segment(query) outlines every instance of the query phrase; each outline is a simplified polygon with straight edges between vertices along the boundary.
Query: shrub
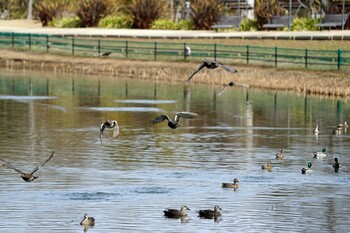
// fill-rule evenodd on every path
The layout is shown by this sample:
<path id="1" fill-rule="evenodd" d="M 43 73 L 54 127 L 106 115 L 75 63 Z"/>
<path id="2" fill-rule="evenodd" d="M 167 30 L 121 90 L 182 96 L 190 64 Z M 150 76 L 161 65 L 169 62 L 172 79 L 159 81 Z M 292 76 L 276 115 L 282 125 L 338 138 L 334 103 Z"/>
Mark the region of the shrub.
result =
<path id="1" fill-rule="evenodd" d="M 291 26 L 291 30 L 294 31 L 314 31 L 319 30 L 319 27 L 313 25 L 319 23 L 319 19 L 303 18 L 297 18 L 295 19 L 294 19 L 292 24 Z"/>
<path id="2" fill-rule="evenodd" d="M 206 30 L 210 29 L 212 25 L 216 23 L 218 21 L 217 16 L 217 12 L 218 14 L 219 15 L 223 15 L 224 9 L 224 5 L 220 2 L 218 5 L 218 9 L 216 9 L 217 0 L 205 0 L 207 1 L 199 0 L 195 0 L 191 1 L 191 11 L 194 27 L 194 29 L 201 30 Z"/>
<path id="3" fill-rule="evenodd" d="M 37 1 L 34 5 L 35 17 L 39 19 L 41 21 L 42 25 L 43 26 L 47 26 L 49 22 L 53 20 L 54 18 L 58 16 L 58 14 L 62 12 L 68 4 L 68 0 L 43 0 L 41 1 Z"/>
<path id="4" fill-rule="evenodd" d="M 130 17 L 124 16 L 120 15 L 122 16 L 108 16 L 100 20 L 98 27 L 103 28 L 131 28 L 132 24 L 132 20 Z"/>
<path id="5" fill-rule="evenodd" d="M 101 19 L 111 14 L 115 11 L 114 8 L 114 3 L 110 0 L 79 0 L 81 1 L 76 1 L 75 6 L 75 13 L 80 20 L 81 20 L 82 26 L 83 27 L 93 27 L 97 26 L 100 20 Z"/>
<path id="6" fill-rule="evenodd" d="M 251 20 L 251 19 L 246 18 L 242 20 L 240 24 L 240 30 L 243 31 L 256 31 L 257 29 L 257 22 L 255 20 Z"/>
<path id="7" fill-rule="evenodd" d="M 79 18 L 77 17 L 72 18 L 66 17 L 59 19 L 54 19 L 49 23 L 49 27 L 50 26 L 61 28 L 77 28 L 81 27 L 81 22 Z"/>
<path id="8" fill-rule="evenodd" d="M 152 22 L 155 20 L 163 17 L 167 11 L 167 1 L 163 0 L 131 0 L 131 1 L 127 6 L 127 11 L 131 16 L 133 19 L 132 27 L 134 28 L 147 29 L 151 28 Z"/>
<path id="9" fill-rule="evenodd" d="M 255 7 L 254 9 L 255 19 L 257 23 L 257 28 L 260 30 L 264 24 L 268 23 L 269 20 L 272 16 L 277 15 L 283 15 L 285 12 L 285 10 L 279 6 L 277 0 L 272 0 L 268 1 L 264 0 L 255 0 Z"/>
<path id="10" fill-rule="evenodd" d="M 177 23 L 169 19 L 156 19 L 152 24 L 151 29 L 155 29 L 172 30 L 191 30 L 193 25 L 193 24 L 192 20 L 181 20 Z"/>

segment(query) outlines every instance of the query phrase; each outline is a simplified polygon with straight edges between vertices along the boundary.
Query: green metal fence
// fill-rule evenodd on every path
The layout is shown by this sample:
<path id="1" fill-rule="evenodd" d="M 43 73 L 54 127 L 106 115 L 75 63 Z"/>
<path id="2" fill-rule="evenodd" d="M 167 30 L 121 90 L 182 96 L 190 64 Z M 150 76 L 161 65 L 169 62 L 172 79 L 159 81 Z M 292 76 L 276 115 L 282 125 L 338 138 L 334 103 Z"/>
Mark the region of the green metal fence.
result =
<path id="1" fill-rule="evenodd" d="M 350 51 L 340 50 L 320 50 L 298 49 L 270 47 L 247 46 L 235 45 L 213 44 L 184 43 L 166 42 L 155 42 L 131 40 L 124 40 L 108 38 L 65 37 L 52 35 L 17 33 L 0 33 L 0 47 L 29 50 L 41 52 L 61 54 L 68 54 L 76 56 L 99 56 L 103 53 L 108 51 L 112 53 L 111 57 L 119 59 L 163 60 L 172 61 L 189 60 L 196 61 L 205 58 L 217 60 L 231 64 L 252 64 L 273 66 L 278 67 L 301 68 L 320 69 L 325 70 L 346 69 L 350 69 Z M 186 46 L 190 47 L 192 52 L 190 57 L 186 56 L 185 49 Z"/>

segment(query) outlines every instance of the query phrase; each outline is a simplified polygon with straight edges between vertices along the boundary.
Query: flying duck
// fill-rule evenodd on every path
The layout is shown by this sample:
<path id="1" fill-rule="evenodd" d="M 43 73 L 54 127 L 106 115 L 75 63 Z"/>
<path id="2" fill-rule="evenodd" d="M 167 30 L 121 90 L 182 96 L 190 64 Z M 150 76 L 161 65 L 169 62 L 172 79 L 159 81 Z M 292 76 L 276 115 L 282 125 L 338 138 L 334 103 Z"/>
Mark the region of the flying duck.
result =
<path id="1" fill-rule="evenodd" d="M 102 124 L 101 123 L 100 130 L 100 140 L 102 143 L 102 138 L 104 130 L 107 129 L 113 129 L 114 127 L 113 137 L 118 137 L 120 133 L 119 128 L 117 121 L 113 120 L 113 121 L 108 120 L 106 121 Z"/>
<path id="2" fill-rule="evenodd" d="M 222 188 L 233 188 L 235 192 L 239 187 L 239 184 L 238 186 L 239 181 L 238 178 L 234 178 L 233 183 L 222 183 Z"/>
<path id="3" fill-rule="evenodd" d="M 207 209 L 205 210 L 199 210 L 198 213 L 199 214 L 198 217 L 211 219 L 214 218 L 216 219 L 222 215 L 221 211 L 222 209 L 217 205 L 215 205 L 214 208 L 214 210 Z"/>
<path id="4" fill-rule="evenodd" d="M 196 117 L 197 115 L 196 113 L 188 112 L 177 112 L 175 115 L 175 116 L 174 120 L 171 119 L 167 116 L 169 115 L 163 114 L 157 117 L 150 122 L 155 123 L 160 123 L 164 121 L 164 120 L 168 120 L 168 125 L 171 129 L 175 129 L 181 126 L 179 123 L 180 116 L 181 117 L 188 119 Z"/>
<path id="5" fill-rule="evenodd" d="M 190 210 L 186 205 L 182 205 L 180 210 L 174 209 L 167 209 L 162 212 L 164 212 L 164 216 L 168 217 L 169 218 L 179 218 L 187 216 L 187 214 L 186 210 Z"/>
<path id="6" fill-rule="evenodd" d="M 226 88 L 228 87 L 239 86 L 247 88 L 251 87 L 250 86 L 246 84 L 242 84 L 232 81 L 227 84 L 223 84 L 223 86 L 221 90 L 218 94 L 218 95 L 222 95 Z"/>
<path id="7" fill-rule="evenodd" d="M 3 167 L 11 169 L 15 171 L 20 174 L 22 179 L 27 182 L 29 182 L 33 181 L 38 178 L 38 176 L 34 176 L 34 173 L 39 170 L 39 168 L 43 166 L 53 157 L 54 153 L 54 151 L 53 151 L 50 157 L 41 164 L 34 168 L 32 172 L 28 173 L 25 173 L 18 169 L 13 166 L 7 162 L 1 159 L 0 160 L 0 165 L 4 166 Z"/>
<path id="8" fill-rule="evenodd" d="M 205 67 L 209 69 L 215 69 L 219 67 L 220 67 L 224 69 L 229 72 L 233 73 L 237 73 L 238 71 L 234 68 L 215 61 L 209 61 L 206 59 L 204 59 L 202 63 L 193 73 L 185 82 L 185 83 L 190 81 L 196 73 L 197 73 L 202 69 Z"/>

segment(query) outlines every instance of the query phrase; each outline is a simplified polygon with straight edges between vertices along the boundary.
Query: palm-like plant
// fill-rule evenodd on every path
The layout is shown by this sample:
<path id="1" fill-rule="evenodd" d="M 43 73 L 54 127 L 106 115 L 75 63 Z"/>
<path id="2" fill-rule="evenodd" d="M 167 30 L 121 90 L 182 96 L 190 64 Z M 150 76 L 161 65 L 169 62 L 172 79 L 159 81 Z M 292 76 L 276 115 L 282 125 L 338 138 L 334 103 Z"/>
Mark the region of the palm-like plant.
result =
<path id="1" fill-rule="evenodd" d="M 41 1 L 37 1 L 34 5 L 35 17 L 39 19 L 41 21 L 42 25 L 43 26 L 47 26 L 49 22 L 50 22 L 59 14 L 65 9 L 68 4 L 68 0 L 43 0 Z"/>
<path id="2" fill-rule="evenodd" d="M 205 0 L 207 1 L 199 0 L 195 0 L 191 1 L 191 13 L 194 25 L 194 29 L 199 30 L 206 30 L 210 29 L 212 25 L 216 23 L 218 20 L 218 16 L 222 15 L 224 11 L 224 6 L 221 2 L 221 0 L 217 7 L 217 0 Z"/>
<path id="3" fill-rule="evenodd" d="M 274 15 L 280 15 L 284 14 L 285 10 L 279 6 L 277 0 L 272 0 L 268 1 L 264 0 L 255 0 L 255 9 L 254 7 L 255 21 L 256 19 L 258 29 L 262 29 L 262 26 L 267 23 L 268 23 L 269 19 Z"/>

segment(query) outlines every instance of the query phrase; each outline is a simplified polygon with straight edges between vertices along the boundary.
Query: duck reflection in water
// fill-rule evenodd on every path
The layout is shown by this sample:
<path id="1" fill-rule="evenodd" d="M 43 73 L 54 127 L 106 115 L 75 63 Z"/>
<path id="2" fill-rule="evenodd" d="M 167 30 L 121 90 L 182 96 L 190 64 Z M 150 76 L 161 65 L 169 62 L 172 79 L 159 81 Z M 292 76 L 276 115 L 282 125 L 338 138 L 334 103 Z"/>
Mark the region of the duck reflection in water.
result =
<path id="1" fill-rule="evenodd" d="M 113 133 L 113 137 L 118 137 L 120 133 L 119 127 L 117 121 L 113 120 L 113 121 L 108 120 L 106 121 L 102 124 L 101 123 L 100 130 L 100 140 L 102 144 L 102 137 L 105 129 L 114 129 Z"/>
<path id="2" fill-rule="evenodd" d="M 7 162 L 1 159 L 0 160 L 0 165 L 4 166 L 3 167 L 11 169 L 15 171 L 20 174 L 22 179 L 27 182 L 29 182 L 33 181 L 38 178 L 38 176 L 34 176 L 34 173 L 38 171 L 40 167 L 44 166 L 53 156 L 54 155 L 54 151 L 53 151 L 50 157 L 41 164 L 34 168 L 32 172 L 28 173 L 25 173 L 18 169 L 13 166 Z"/>
<path id="3" fill-rule="evenodd" d="M 168 124 L 169 128 L 174 129 L 175 129 L 181 126 L 179 123 L 180 116 L 181 117 L 187 119 L 193 118 L 197 116 L 197 114 L 196 113 L 188 112 L 177 112 L 175 115 L 175 116 L 174 120 L 170 119 L 168 115 L 164 114 L 161 115 L 157 117 L 150 122 L 155 123 L 160 123 L 166 120 L 168 121 Z"/>
<path id="4" fill-rule="evenodd" d="M 333 167 L 335 172 L 337 173 L 339 171 L 340 165 L 338 161 L 338 160 L 337 156 L 334 160 L 335 161 L 332 165 L 332 167 Z"/>

